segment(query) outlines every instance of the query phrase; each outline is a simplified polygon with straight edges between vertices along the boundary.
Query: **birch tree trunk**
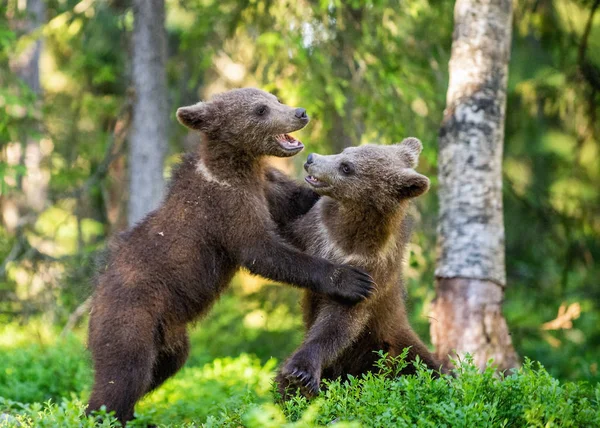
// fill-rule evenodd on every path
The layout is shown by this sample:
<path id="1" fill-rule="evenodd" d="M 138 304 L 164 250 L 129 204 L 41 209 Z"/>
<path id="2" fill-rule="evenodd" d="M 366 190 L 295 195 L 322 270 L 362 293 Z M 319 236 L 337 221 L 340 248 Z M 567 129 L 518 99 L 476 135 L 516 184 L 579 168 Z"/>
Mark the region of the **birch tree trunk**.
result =
<path id="1" fill-rule="evenodd" d="M 457 0 L 454 13 L 455 25 L 449 71 L 450 77 L 446 107 L 439 137 L 439 196 L 440 204 L 436 277 L 436 298 L 433 304 L 431 318 L 431 335 L 439 358 L 447 362 L 449 355 L 471 353 L 478 368 L 483 369 L 491 357 L 500 370 L 516 366 L 518 362 L 501 308 L 506 284 L 502 188 L 502 160 L 508 65 L 510 56 L 512 13 L 512 0 Z"/>
<path id="2" fill-rule="evenodd" d="M 168 113 L 166 74 L 166 54 L 165 11 L 164 0 L 133 0 L 134 19 L 133 42 L 133 78 L 136 99 L 134 104 L 132 128 L 130 136 L 129 163 L 130 182 L 129 193 L 128 225 L 132 225 L 158 206 L 162 198 L 164 190 L 163 165 L 168 141 Z"/>

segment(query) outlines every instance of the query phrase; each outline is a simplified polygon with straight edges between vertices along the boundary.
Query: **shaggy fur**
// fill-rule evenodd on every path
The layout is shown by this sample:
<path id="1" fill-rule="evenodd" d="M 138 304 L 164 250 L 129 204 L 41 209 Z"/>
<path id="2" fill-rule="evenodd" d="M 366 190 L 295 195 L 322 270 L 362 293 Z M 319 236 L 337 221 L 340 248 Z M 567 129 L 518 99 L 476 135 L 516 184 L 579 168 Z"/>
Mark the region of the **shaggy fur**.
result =
<path id="1" fill-rule="evenodd" d="M 93 411 L 104 405 L 123 423 L 133 418 L 134 404 L 145 394 L 158 386 L 179 370 L 186 360 L 190 346 L 185 325 L 205 314 L 241 266 L 255 274 L 329 295 L 339 301 L 356 302 L 368 296 L 373 287 L 370 277 L 362 271 L 302 253 L 284 242 L 275 232 L 276 226 L 270 216 L 265 195 L 265 155 L 290 156 L 302 150 L 301 143 L 289 136 L 279 135 L 300 129 L 309 122 L 305 110 L 284 106 L 272 95 L 256 89 L 240 89 L 221 94 L 210 101 L 179 109 L 177 115 L 181 123 L 204 134 L 204 140 L 197 152 L 186 155 L 174 173 L 168 194 L 161 207 L 128 231 L 115 237 L 109 244 L 107 261 L 98 275 L 89 325 L 89 343 L 95 370 L 95 379 L 88 410 Z M 316 200 L 309 189 L 299 190 L 309 195 L 306 204 L 294 207 L 301 213 L 307 211 Z"/>
<path id="2" fill-rule="evenodd" d="M 341 154 L 329 156 L 310 155 L 305 167 L 309 175 L 306 180 L 322 197 L 308 213 L 287 225 L 285 215 L 278 219 L 277 197 L 270 198 L 283 234 L 298 247 L 310 254 L 326 258 L 337 263 L 350 263 L 371 273 L 377 285 L 375 296 L 353 307 L 344 306 L 327 297 L 309 291 L 305 293 L 303 305 L 307 333 L 304 342 L 283 365 L 277 377 L 280 392 L 284 398 L 299 388 L 304 395 L 311 396 L 318 392 L 321 379 L 333 379 L 343 375 L 359 375 L 373 369 L 377 358 L 376 351 L 383 350 L 391 356 L 398 356 L 405 347 L 410 347 L 409 358 L 413 359 L 418 355 L 431 369 L 439 369 L 440 365 L 410 327 L 404 303 L 404 290 L 401 266 L 411 230 L 406 215 L 410 199 L 420 195 L 428 190 L 430 180 L 414 171 L 422 146 L 419 140 L 410 138 L 392 146 L 369 145 L 345 149 Z M 288 189 L 293 185 L 282 175 L 271 177 L 271 187 Z"/>

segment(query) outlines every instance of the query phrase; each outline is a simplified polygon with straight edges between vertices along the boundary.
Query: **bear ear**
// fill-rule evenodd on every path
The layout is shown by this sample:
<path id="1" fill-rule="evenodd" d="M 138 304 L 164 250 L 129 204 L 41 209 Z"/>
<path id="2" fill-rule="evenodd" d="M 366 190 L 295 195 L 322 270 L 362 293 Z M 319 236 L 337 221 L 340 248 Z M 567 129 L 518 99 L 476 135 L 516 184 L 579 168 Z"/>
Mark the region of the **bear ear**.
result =
<path id="1" fill-rule="evenodd" d="M 176 113 L 178 121 L 183 125 L 191 129 L 201 131 L 205 130 L 207 125 L 209 116 L 208 111 L 209 110 L 208 103 L 200 102 L 194 105 L 179 108 Z"/>
<path id="2" fill-rule="evenodd" d="M 420 140 L 414 137 L 408 137 L 403 140 L 395 145 L 401 152 L 404 159 L 407 163 L 409 168 L 415 168 L 417 165 L 419 156 L 423 148 L 423 146 Z"/>
<path id="3" fill-rule="evenodd" d="M 430 184 L 430 180 L 425 176 L 411 169 L 404 169 L 397 179 L 396 190 L 400 199 L 407 199 L 419 196 L 428 191 Z"/>

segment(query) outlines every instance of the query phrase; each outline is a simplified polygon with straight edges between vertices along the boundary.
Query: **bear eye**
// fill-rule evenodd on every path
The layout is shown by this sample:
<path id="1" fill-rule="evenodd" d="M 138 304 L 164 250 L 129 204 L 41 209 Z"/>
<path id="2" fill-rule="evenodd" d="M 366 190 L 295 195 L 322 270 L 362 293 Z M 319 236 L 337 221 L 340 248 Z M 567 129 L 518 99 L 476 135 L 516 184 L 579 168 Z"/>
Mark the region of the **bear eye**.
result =
<path id="1" fill-rule="evenodd" d="M 354 166 L 350 164 L 345 162 L 340 165 L 340 169 L 343 174 L 348 175 L 354 173 Z"/>
<path id="2" fill-rule="evenodd" d="M 262 105 L 258 107 L 256 111 L 257 115 L 262 116 L 266 114 L 268 110 L 267 106 L 266 105 Z"/>

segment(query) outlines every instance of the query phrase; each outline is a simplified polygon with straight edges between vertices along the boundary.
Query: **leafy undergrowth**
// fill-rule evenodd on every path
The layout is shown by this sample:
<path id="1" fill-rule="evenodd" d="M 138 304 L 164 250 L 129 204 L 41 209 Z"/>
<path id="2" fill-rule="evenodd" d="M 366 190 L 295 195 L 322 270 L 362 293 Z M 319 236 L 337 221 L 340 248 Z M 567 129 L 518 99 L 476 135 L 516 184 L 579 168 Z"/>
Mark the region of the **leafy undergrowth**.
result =
<path id="1" fill-rule="evenodd" d="M 187 366 L 179 374 L 141 402 L 136 408 L 138 419 L 130 426 L 143 426 L 149 422 L 164 426 L 189 427 L 309 427 L 324 426 L 334 423 L 339 427 L 442 426 L 511 427 L 530 426 L 600 426 L 600 385 L 591 385 L 584 382 L 563 384 L 553 378 L 538 364 L 528 361 L 517 371 L 498 378 L 491 368 L 481 375 L 468 360 L 460 364 L 453 377 L 446 375 L 436 378 L 433 373 L 420 366 L 416 376 L 395 376 L 405 364 L 401 357 L 390 364 L 380 364 L 379 374 L 329 383 L 318 398 L 309 402 L 299 396 L 282 406 L 274 404 L 271 381 L 277 362 L 273 359 L 263 362 L 257 357 L 244 354 L 239 356 L 219 358 L 200 366 Z M 47 346 L 36 345 L 10 350 L 0 348 L 0 398 L 0 427 L 65 427 L 118 426 L 115 420 L 105 414 L 85 418 L 84 413 L 91 377 L 87 355 L 80 341 L 73 337 Z"/>

